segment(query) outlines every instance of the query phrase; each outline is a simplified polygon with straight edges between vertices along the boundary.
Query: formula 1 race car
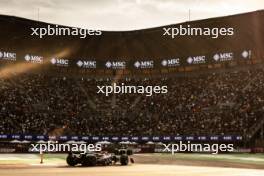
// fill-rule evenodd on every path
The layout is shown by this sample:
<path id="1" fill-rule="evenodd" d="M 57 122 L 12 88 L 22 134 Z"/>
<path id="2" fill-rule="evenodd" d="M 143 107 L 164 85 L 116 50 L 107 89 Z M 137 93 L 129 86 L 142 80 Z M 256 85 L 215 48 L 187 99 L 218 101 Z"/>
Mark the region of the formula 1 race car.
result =
<path id="1" fill-rule="evenodd" d="M 67 164 L 70 166 L 77 166 L 75 165 L 80 164 L 83 166 L 94 166 L 101 165 L 105 166 L 112 165 L 119 163 L 122 165 L 128 165 L 129 161 L 132 163 L 134 163 L 134 162 L 133 158 L 128 157 L 133 154 L 132 150 L 126 149 L 119 149 L 114 151 L 116 152 L 114 153 L 86 153 L 82 154 L 78 153 L 69 153 L 66 159 Z"/>

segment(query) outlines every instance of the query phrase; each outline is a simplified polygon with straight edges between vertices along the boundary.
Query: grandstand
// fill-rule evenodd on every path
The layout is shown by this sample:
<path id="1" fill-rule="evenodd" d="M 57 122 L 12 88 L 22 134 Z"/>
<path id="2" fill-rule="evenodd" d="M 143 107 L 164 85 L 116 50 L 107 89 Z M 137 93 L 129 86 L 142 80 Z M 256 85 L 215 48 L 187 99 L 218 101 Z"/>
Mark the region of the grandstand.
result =
<path id="1" fill-rule="evenodd" d="M 46 23 L 39 22 L 8 16 L 0 16 L 0 59 L 1 63 L 0 78 L 1 85 L 0 90 L 0 115 L 2 119 L 0 123 L 1 135 L 2 140 L 31 136 L 89 136 L 125 136 L 129 138 L 136 136 L 148 136 L 151 141 L 153 136 L 185 136 L 189 139 L 197 140 L 201 137 L 208 137 L 223 136 L 223 139 L 242 140 L 253 146 L 263 143 L 264 123 L 263 113 L 264 109 L 263 79 L 264 75 L 263 64 L 264 31 L 263 24 L 264 10 L 256 12 L 182 23 L 182 25 L 189 24 L 196 27 L 220 27 L 227 26 L 235 28 L 235 34 L 231 37 L 224 36 L 214 39 L 205 36 L 179 37 L 173 40 L 163 35 L 163 27 L 135 31 L 117 32 L 103 31 L 102 36 L 91 36 L 85 39 L 72 36 L 48 36 L 42 39 L 30 36 L 30 27 L 45 27 Z M 97 85 L 110 85 L 114 82 L 129 85 L 168 85 L 168 93 L 163 95 L 158 94 L 150 97 L 136 94 L 113 94 L 108 97 L 102 94 L 97 94 Z M 202 63 L 192 61 L 196 56 L 204 59 Z M 169 27 L 181 25 L 176 24 Z"/>

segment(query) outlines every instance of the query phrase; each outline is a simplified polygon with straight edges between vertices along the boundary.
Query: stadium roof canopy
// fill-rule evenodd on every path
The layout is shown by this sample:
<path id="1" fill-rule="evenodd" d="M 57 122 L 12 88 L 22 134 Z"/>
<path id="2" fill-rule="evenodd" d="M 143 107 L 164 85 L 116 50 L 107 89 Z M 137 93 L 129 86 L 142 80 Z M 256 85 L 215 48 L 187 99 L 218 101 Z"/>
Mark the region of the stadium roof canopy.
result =
<path id="1" fill-rule="evenodd" d="M 145 59 L 149 58 L 154 59 L 167 58 L 194 55 L 198 55 L 210 52 L 227 51 L 237 50 L 246 48 L 251 49 L 259 49 L 264 47 L 264 10 L 248 13 L 202 20 L 188 22 L 155 28 L 131 31 L 121 31 L 119 32 L 103 31 L 101 36 L 88 36 L 84 39 L 74 36 L 46 36 L 41 39 L 36 36 L 31 36 L 32 31 L 31 28 L 42 27 L 47 27 L 48 23 L 41 22 L 10 16 L 0 15 L 0 50 L 5 50 L 18 52 L 24 52 L 38 54 L 44 56 L 52 55 L 65 50 L 69 51 L 67 59 L 80 58 L 94 58 L 98 60 L 115 59 Z M 220 27 L 234 28 L 234 36 L 220 36 L 216 39 L 209 36 L 178 36 L 173 39 L 171 37 L 163 35 L 164 31 L 163 28 L 176 27 L 189 24 L 192 27 L 211 28 Z M 54 24 L 49 24 L 54 26 Z"/>

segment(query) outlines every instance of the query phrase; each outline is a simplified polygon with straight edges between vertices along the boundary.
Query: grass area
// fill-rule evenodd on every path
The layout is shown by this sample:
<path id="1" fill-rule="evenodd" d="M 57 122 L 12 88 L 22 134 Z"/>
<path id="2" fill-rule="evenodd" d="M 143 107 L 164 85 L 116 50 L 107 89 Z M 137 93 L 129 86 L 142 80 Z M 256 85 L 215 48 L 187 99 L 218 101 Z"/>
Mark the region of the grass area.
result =
<path id="1" fill-rule="evenodd" d="M 55 159 L 53 158 L 65 160 L 67 156 L 67 154 L 45 154 L 45 159 Z"/>
<path id="2" fill-rule="evenodd" d="M 0 164 L 36 164 L 40 163 L 40 154 L 0 154 Z M 44 163 L 54 164 L 58 164 L 65 163 L 66 155 L 67 154 L 44 154 Z"/>
<path id="3" fill-rule="evenodd" d="M 239 154 L 190 154 L 176 153 L 175 155 L 165 154 L 154 154 L 160 156 L 158 157 L 170 159 L 178 158 L 176 159 L 191 160 L 210 161 L 218 161 L 233 162 L 242 163 L 255 164 L 259 164 L 264 165 L 264 154 L 251 154 L 247 153 Z"/>
<path id="4" fill-rule="evenodd" d="M 264 165 L 264 154 L 219 154 L 215 155 L 211 154 L 190 154 L 176 153 L 175 155 L 167 154 L 154 154 L 155 156 L 160 158 L 161 160 L 164 159 L 168 159 L 172 160 L 176 159 L 189 160 L 210 161 L 232 162 L 248 164 L 253 164 Z M 40 155 L 38 154 L 0 154 L 0 164 L 38 164 L 40 161 Z M 53 164 L 65 164 L 65 161 L 67 154 L 44 154 L 44 163 Z"/>

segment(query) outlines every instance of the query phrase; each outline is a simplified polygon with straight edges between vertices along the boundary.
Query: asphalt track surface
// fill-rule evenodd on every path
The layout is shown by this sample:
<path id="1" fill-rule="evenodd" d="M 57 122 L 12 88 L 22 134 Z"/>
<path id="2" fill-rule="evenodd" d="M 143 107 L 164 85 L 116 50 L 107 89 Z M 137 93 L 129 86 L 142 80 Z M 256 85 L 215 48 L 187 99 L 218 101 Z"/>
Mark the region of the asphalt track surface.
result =
<path id="1" fill-rule="evenodd" d="M 47 162 L 43 164 L 36 163 L 31 165 L 15 164 L 7 165 L 9 164 L 4 164 L 0 165 L 0 176 L 264 176 L 264 168 L 259 167 L 255 167 L 247 165 L 232 165 L 232 163 L 223 163 L 223 164 L 216 162 L 207 162 L 179 161 L 163 160 L 165 159 L 159 160 L 158 157 L 154 158 L 151 155 L 147 156 L 142 155 L 136 157 L 136 161 L 139 161 L 135 164 L 131 164 L 127 166 L 118 166 L 120 165 L 102 167 L 104 166 L 90 167 L 67 167 L 65 163 L 61 163 L 58 165 L 52 165 Z"/>
<path id="2" fill-rule="evenodd" d="M 167 165 L 145 164 L 134 164 L 136 165 L 122 166 L 96 167 L 91 167 L 87 168 L 83 167 L 77 167 L 73 168 L 65 167 L 41 167 L 19 168 L 10 168 L 0 169 L 0 175 L 7 176 L 91 176 L 151 176 L 264 176 L 264 170 L 249 169 L 233 168 L 209 167 L 192 166 L 172 165 Z"/>

